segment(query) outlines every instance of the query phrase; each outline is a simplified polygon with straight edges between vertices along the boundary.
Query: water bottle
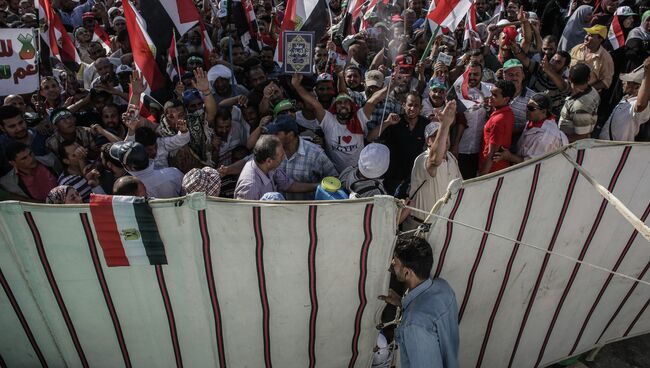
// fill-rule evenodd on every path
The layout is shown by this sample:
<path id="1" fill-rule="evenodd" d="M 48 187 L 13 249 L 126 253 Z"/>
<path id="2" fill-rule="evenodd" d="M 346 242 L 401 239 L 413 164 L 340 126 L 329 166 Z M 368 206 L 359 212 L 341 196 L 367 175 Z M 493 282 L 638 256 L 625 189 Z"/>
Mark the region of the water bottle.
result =
<path id="1" fill-rule="evenodd" d="M 316 188 L 315 199 L 318 200 L 337 200 L 348 199 L 349 197 L 345 190 L 341 189 L 341 184 L 340 180 L 334 177 L 329 176 L 322 179 L 320 185 Z"/>

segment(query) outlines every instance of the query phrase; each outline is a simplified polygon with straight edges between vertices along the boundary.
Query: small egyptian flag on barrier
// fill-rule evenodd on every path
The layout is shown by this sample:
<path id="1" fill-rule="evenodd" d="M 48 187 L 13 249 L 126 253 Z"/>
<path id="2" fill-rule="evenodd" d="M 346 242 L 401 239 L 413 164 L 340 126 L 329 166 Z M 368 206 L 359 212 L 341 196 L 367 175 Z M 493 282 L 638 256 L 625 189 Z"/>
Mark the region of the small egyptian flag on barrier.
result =
<path id="1" fill-rule="evenodd" d="M 108 267 L 142 265 L 154 265 L 167 264 L 164 245 L 160 237 L 157 225 L 151 208 L 143 197 L 98 195 L 91 194 L 90 208 L 93 224 Z"/>

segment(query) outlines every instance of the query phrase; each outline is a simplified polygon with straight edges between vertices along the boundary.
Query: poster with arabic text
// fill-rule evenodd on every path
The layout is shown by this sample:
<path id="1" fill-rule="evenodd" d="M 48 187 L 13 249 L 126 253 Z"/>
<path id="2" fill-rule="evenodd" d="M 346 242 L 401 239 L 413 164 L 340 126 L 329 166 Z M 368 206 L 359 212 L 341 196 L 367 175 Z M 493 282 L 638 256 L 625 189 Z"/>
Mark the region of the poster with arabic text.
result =
<path id="1" fill-rule="evenodd" d="M 4 96 L 12 94 L 23 94 L 32 92 L 38 89 L 39 78 L 38 69 L 36 63 L 37 59 L 33 29 L 28 28 L 20 29 L 6 28 L 0 30 L 0 96 Z"/>
<path id="2" fill-rule="evenodd" d="M 312 32 L 288 31 L 283 32 L 284 58 L 283 68 L 285 73 L 294 74 L 292 73 L 309 74 L 313 73 L 313 60 L 314 38 L 314 33 Z"/>

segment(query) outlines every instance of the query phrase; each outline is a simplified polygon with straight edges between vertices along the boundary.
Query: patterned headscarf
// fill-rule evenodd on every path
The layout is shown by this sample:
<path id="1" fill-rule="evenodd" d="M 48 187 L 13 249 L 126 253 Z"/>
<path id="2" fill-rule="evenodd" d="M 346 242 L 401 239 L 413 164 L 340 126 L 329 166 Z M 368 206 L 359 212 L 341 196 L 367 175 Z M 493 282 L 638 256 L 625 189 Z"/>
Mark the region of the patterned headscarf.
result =
<path id="1" fill-rule="evenodd" d="M 67 185 L 61 185 L 51 189 L 47 196 L 46 200 L 46 204 L 65 204 L 66 197 L 69 190 L 74 188 Z"/>
<path id="2" fill-rule="evenodd" d="M 207 195 L 216 197 L 220 195 L 221 181 L 220 175 L 216 169 L 207 166 L 201 169 L 194 168 L 185 174 L 182 181 L 182 186 L 186 194 L 197 192 L 205 192 Z"/>

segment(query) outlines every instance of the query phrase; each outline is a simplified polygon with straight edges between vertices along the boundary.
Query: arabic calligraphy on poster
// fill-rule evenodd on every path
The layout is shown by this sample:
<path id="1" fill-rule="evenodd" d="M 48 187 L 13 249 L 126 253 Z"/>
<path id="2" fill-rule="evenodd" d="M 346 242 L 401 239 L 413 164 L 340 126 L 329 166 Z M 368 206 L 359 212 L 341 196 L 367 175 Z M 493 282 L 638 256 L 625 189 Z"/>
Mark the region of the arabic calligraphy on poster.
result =
<path id="1" fill-rule="evenodd" d="M 292 73 L 311 74 L 313 70 L 313 56 L 314 34 L 313 32 L 284 31 L 283 34 L 284 38 L 283 42 L 284 46 L 284 71 L 287 73 Z"/>
<path id="2" fill-rule="evenodd" d="M 20 94 L 29 93 L 37 90 L 39 81 L 38 70 L 36 64 L 36 50 L 33 29 L 0 29 L 0 96 L 12 94 Z"/>

